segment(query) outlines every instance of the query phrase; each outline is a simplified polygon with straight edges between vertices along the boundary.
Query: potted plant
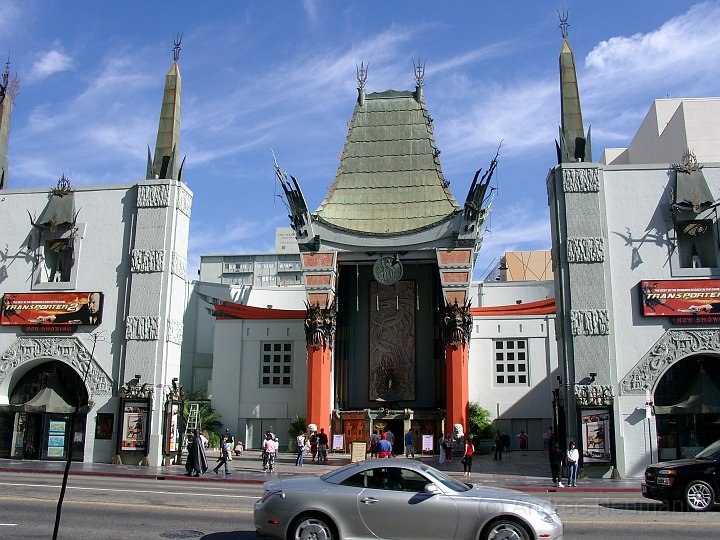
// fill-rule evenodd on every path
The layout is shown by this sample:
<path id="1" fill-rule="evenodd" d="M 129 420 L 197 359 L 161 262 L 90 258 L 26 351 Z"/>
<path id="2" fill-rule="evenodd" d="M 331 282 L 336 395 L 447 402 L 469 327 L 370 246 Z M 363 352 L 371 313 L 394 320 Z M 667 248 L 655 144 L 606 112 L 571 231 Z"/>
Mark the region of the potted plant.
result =
<path id="1" fill-rule="evenodd" d="M 295 419 L 291 423 L 288 432 L 289 437 L 288 446 L 288 450 L 292 452 L 297 452 L 297 436 L 302 432 L 306 432 L 306 418 L 296 415 Z"/>
<path id="2" fill-rule="evenodd" d="M 469 431 L 468 436 L 472 438 L 472 442 L 475 449 L 479 454 L 486 454 L 490 453 L 490 447 L 494 440 L 493 433 L 493 426 L 490 412 L 482 407 L 477 402 L 470 402 L 468 405 L 468 427 Z"/>

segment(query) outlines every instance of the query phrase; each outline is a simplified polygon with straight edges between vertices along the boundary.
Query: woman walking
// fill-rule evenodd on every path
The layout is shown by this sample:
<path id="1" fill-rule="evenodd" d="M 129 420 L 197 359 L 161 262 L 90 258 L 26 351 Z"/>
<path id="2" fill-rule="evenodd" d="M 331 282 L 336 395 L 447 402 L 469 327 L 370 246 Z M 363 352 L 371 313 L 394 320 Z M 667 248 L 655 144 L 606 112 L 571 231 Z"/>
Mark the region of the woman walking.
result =
<path id="1" fill-rule="evenodd" d="M 472 437 L 469 435 L 465 442 L 465 449 L 464 454 L 462 460 L 464 475 L 469 477 L 472 467 L 472 458 L 474 450 L 471 441 Z"/>

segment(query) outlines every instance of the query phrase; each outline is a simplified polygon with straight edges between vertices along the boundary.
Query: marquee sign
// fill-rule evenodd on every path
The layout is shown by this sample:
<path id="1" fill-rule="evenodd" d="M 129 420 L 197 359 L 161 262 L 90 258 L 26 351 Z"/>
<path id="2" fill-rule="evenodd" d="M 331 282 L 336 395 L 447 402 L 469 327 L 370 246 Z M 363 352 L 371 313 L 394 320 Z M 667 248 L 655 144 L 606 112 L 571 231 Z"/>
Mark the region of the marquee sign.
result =
<path id="1" fill-rule="evenodd" d="M 51 292 L 49 293 L 5 293 L 2 298 L 0 314 L 0 325 L 11 326 L 51 325 L 55 331 L 61 326 L 90 325 L 98 325 L 102 322 L 103 299 L 103 292 Z"/>
<path id="2" fill-rule="evenodd" d="M 695 322 L 706 322 L 705 319 L 717 319 L 720 314 L 720 280 L 659 280 L 655 281 L 641 281 L 640 285 L 643 315 L 647 317 L 672 317 L 680 319 L 689 319 Z"/>

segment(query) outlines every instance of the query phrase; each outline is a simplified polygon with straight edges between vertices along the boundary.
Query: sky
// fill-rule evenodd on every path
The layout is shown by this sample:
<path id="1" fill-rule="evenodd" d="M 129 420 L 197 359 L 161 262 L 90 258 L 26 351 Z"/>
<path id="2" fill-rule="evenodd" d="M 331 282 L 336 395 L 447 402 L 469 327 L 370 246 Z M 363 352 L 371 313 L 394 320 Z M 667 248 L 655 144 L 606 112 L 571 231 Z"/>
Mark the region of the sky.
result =
<path id="1" fill-rule="evenodd" d="M 10 55 L 11 73 L 21 84 L 10 126 L 8 188 L 52 188 L 63 173 L 74 186 L 134 183 L 145 178 L 148 144 L 154 149 L 165 75 L 172 62 L 173 37 L 183 33 L 179 65 L 182 77 L 181 156 L 187 156 L 183 179 L 194 193 L 188 258 L 188 279 L 195 279 L 201 255 L 273 252 L 276 227 L 290 226 L 273 168 L 273 151 L 281 167 L 300 181 L 310 211 L 318 208 L 334 178 L 357 97 L 356 65 L 369 64 L 366 91 L 414 90 L 413 59 L 426 65 L 424 94 L 445 176 L 456 199 L 463 204 L 475 171 L 488 166 L 502 140 L 492 210 L 475 268 L 475 279 L 483 278 L 505 252 L 550 249 L 550 226 L 545 179 L 556 160 L 555 146 L 560 118 L 558 59 L 562 43 L 557 10 L 568 11 L 569 41 L 574 51 L 585 128 L 592 127 L 593 158 L 597 161 L 606 147 L 627 147 L 655 98 L 720 96 L 720 1 L 697 2 L 676 0 L 534 1 L 522 0 L 391 1 L 385 0 L 157 1 L 4 0 L 0 1 L 0 59 Z"/>

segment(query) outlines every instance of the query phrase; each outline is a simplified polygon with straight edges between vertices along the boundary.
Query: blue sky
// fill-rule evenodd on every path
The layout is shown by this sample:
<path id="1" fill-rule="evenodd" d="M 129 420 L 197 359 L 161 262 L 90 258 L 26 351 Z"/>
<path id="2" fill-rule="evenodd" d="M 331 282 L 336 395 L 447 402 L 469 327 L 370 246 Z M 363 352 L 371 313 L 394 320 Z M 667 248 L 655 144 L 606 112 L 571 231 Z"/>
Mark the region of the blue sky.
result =
<path id="1" fill-rule="evenodd" d="M 11 73 L 19 76 L 20 90 L 12 117 L 8 187 L 53 187 L 63 172 L 74 185 L 133 183 L 145 177 L 147 145 L 154 146 L 165 74 L 171 63 L 173 35 L 183 32 L 180 68 L 183 79 L 181 154 L 187 156 L 184 178 L 194 193 L 189 256 L 189 278 L 194 278 L 200 254 L 272 252 L 275 227 L 289 224 L 273 171 L 272 148 L 283 168 L 299 180 L 311 211 L 319 205 L 333 179 L 357 95 L 356 64 L 369 63 L 367 92 L 414 89 L 412 58 L 426 60 L 425 100 L 433 120 L 444 173 L 457 200 L 462 204 L 476 168 L 487 167 L 502 139 L 493 210 L 476 268 L 478 278 L 507 250 L 549 249 L 550 241 L 545 177 L 555 160 L 554 141 L 560 119 L 558 65 L 561 41 L 557 9 L 569 9 L 569 39 L 575 53 L 585 126 L 592 125 L 593 158 L 598 159 L 605 147 L 627 146 L 655 98 L 720 96 L 720 1 L 700 2 L 660 0 L 607 1 L 424 1 L 281 0 L 271 1 L 127 1 L 121 2 L 3 0 L 0 4 L 0 57 L 11 54 Z"/>

